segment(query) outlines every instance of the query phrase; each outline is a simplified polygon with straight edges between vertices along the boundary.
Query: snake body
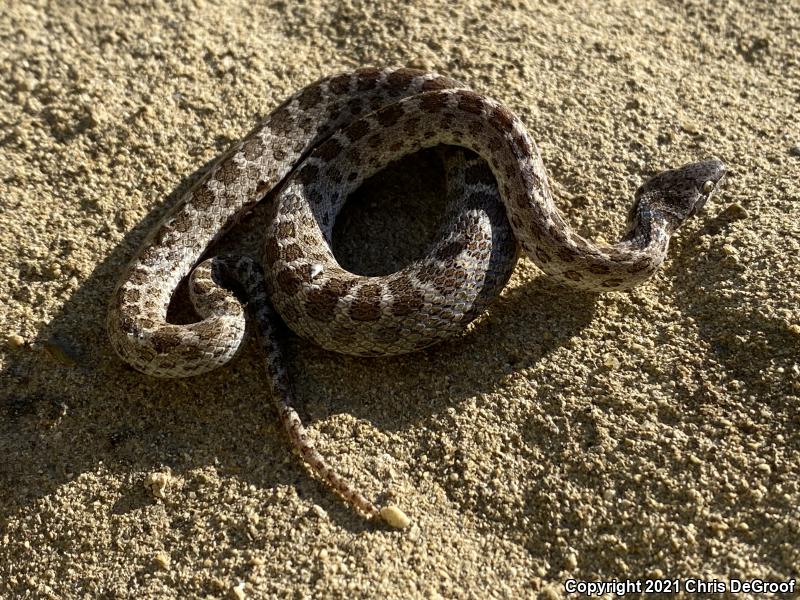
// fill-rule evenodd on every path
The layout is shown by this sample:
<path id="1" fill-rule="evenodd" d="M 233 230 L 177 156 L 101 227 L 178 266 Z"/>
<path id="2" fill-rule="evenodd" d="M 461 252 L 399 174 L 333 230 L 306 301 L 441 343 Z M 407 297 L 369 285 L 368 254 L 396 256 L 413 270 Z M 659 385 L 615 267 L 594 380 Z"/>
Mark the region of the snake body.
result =
<path id="1" fill-rule="evenodd" d="M 292 391 L 273 324 L 279 316 L 296 333 L 328 349 L 367 357 L 412 352 L 457 334 L 497 296 L 511 274 L 519 248 L 547 274 L 569 287 L 595 291 L 625 290 L 647 280 L 665 260 L 671 234 L 704 204 L 725 174 L 724 164 L 714 158 L 659 173 L 639 188 L 628 218 L 628 232 L 614 246 L 585 240 L 568 226 L 555 206 L 539 151 L 519 118 L 501 104 L 452 79 L 434 73 L 400 68 L 359 70 L 319 80 L 294 94 L 224 155 L 160 222 L 128 267 L 112 297 L 107 325 L 111 344 L 122 359 L 149 376 L 182 377 L 209 371 L 230 361 L 244 341 L 248 311 L 264 351 L 271 392 L 294 446 L 314 471 L 356 507 L 373 517 L 379 510 L 331 469 L 309 441 L 292 406 Z M 348 272 L 340 266 L 330 249 L 333 225 L 350 192 L 389 163 L 416 150 L 444 144 L 466 149 L 444 151 L 448 177 L 448 219 L 425 257 L 388 276 L 370 277 Z M 267 228 L 261 265 L 247 257 L 217 257 L 197 264 L 207 248 L 268 193 L 274 214 Z M 202 320 L 182 326 L 166 322 L 167 308 L 176 286 L 189 274 L 191 298 Z"/>

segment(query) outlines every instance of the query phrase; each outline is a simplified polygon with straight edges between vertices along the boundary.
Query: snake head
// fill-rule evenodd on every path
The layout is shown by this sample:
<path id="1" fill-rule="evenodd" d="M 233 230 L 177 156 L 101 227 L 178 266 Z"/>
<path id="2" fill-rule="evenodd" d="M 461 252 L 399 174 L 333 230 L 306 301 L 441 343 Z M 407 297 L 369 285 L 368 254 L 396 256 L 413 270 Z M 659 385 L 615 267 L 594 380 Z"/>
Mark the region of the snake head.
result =
<path id="1" fill-rule="evenodd" d="M 689 163 L 678 168 L 664 171 L 647 180 L 636 192 L 636 201 L 629 216 L 629 222 L 636 222 L 641 218 L 643 211 L 647 211 L 652 219 L 659 218 L 665 220 L 671 231 L 675 231 L 685 220 L 701 211 L 708 200 L 718 188 L 726 172 L 725 164 L 716 158 L 703 161 Z"/>

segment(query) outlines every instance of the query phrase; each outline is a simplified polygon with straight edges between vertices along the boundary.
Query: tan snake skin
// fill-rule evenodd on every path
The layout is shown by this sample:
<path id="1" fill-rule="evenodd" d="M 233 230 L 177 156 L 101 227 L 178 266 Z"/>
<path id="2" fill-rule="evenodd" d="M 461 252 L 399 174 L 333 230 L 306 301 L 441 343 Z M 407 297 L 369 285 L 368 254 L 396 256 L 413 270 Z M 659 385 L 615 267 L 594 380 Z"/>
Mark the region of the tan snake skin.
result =
<path id="1" fill-rule="evenodd" d="M 227 364 L 242 345 L 246 329 L 245 303 L 265 353 L 270 390 L 293 445 L 315 473 L 359 510 L 374 518 L 380 511 L 331 469 L 309 441 L 293 407 L 292 389 L 275 333 L 273 308 L 294 332 L 332 351 L 367 356 L 389 355 L 415 351 L 457 334 L 499 294 L 514 267 L 518 247 L 547 274 L 568 286 L 585 290 L 610 291 L 627 289 L 648 279 L 664 261 L 670 237 L 685 219 L 701 209 L 725 174 L 724 164 L 713 159 L 662 172 L 640 187 L 629 215 L 627 234 L 615 245 L 594 244 L 572 231 L 555 208 L 539 152 L 520 119 L 505 107 L 451 79 L 433 73 L 403 69 L 364 69 L 327 78 L 305 87 L 272 112 L 260 126 L 229 150 L 162 220 L 124 273 L 111 301 L 107 328 L 112 345 L 122 359 L 147 375 L 184 378 Z M 348 195 L 370 176 L 406 154 L 443 143 L 469 149 L 446 151 L 449 208 L 447 222 L 426 257 L 389 276 L 369 277 L 346 272 L 334 258 L 330 245 L 334 222 Z M 274 214 L 266 232 L 262 268 L 249 257 L 217 257 L 196 265 L 206 248 L 275 187 Z M 179 282 L 190 273 L 190 292 L 201 321 L 184 326 L 166 322 L 168 304 Z"/>

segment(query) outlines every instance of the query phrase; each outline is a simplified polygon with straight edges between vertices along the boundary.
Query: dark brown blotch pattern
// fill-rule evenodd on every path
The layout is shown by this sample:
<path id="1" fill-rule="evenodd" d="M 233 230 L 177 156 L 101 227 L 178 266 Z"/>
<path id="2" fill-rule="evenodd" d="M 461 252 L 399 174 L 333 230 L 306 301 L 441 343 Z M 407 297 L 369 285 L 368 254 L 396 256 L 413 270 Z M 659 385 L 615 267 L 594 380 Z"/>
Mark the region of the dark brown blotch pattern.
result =
<path id="1" fill-rule="evenodd" d="M 260 158 L 264 150 L 260 140 L 255 137 L 244 142 L 241 150 L 246 160 L 250 161 L 254 161 Z"/>
<path id="2" fill-rule="evenodd" d="M 148 267 L 153 267 L 159 262 L 160 258 L 159 247 L 153 244 L 149 244 L 140 254 L 139 259 L 142 264 Z"/>
<path id="3" fill-rule="evenodd" d="M 558 258 L 561 262 L 568 263 L 574 262 L 577 258 L 577 256 L 572 249 L 563 247 L 558 249 L 555 253 Z"/>
<path id="4" fill-rule="evenodd" d="M 359 115 L 363 110 L 363 105 L 361 100 L 357 98 L 352 98 L 354 99 L 349 100 L 347 104 L 348 111 L 355 116 Z"/>
<path id="5" fill-rule="evenodd" d="M 467 243 L 466 238 L 462 237 L 444 244 L 437 249 L 435 255 L 437 259 L 444 261 L 453 259 L 466 249 Z"/>
<path id="6" fill-rule="evenodd" d="M 181 338 L 168 331 L 156 331 L 150 338 L 151 344 L 156 353 L 161 354 L 166 354 L 183 344 Z"/>
<path id="7" fill-rule="evenodd" d="M 389 74 L 387 78 L 387 81 L 390 86 L 400 88 L 406 88 L 410 85 L 414 78 L 423 73 L 418 70 L 406 68 L 400 68 Z"/>
<path id="8" fill-rule="evenodd" d="M 381 314 L 380 301 L 381 287 L 376 284 L 365 284 L 358 292 L 349 309 L 349 316 L 356 321 L 375 321 L 380 319 Z"/>
<path id="9" fill-rule="evenodd" d="M 137 303 L 141 297 L 141 293 L 139 289 L 133 288 L 121 288 L 117 293 L 116 301 L 115 304 L 118 310 L 122 310 L 126 305 L 131 306 Z"/>
<path id="10" fill-rule="evenodd" d="M 325 169 L 325 176 L 327 179 L 335 184 L 339 184 L 343 182 L 344 177 L 339 169 L 333 166 L 329 166 L 329 167 Z M 336 201 L 332 198 L 330 198 L 332 202 Z M 333 194 L 336 195 L 336 193 Z"/>
<path id="11" fill-rule="evenodd" d="M 295 235 L 295 224 L 291 221 L 282 221 L 276 226 L 275 231 L 278 238 L 284 239 L 293 238 Z"/>
<path id="12" fill-rule="evenodd" d="M 295 243 L 288 243 L 282 248 L 281 257 L 285 262 L 292 262 L 304 257 L 304 254 L 300 246 Z"/>
<path id="13" fill-rule="evenodd" d="M 289 267 L 281 270 L 277 275 L 276 279 L 281 291 L 288 296 L 293 296 L 298 292 L 302 284 L 302 280 L 296 269 Z"/>
<path id="14" fill-rule="evenodd" d="M 351 78 L 351 74 L 343 74 L 332 78 L 328 83 L 328 87 L 330 91 L 337 95 L 343 94 L 349 90 Z"/>
<path id="15" fill-rule="evenodd" d="M 290 132 L 293 127 L 294 121 L 293 115 L 286 104 L 283 104 L 272 113 L 269 118 L 269 128 L 279 135 L 285 135 Z"/>
<path id="16" fill-rule="evenodd" d="M 380 110 L 376 116 L 379 124 L 384 127 L 390 127 L 396 124 L 403 115 L 404 111 L 403 107 L 398 104 L 393 104 Z"/>
<path id="17" fill-rule="evenodd" d="M 306 163 L 301 169 L 298 174 L 299 181 L 305 185 L 308 185 L 312 183 L 318 178 L 319 174 L 319 168 L 315 165 L 310 163 Z"/>
<path id="18" fill-rule="evenodd" d="M 517 158 L 522 159 L 529 156 L 532 150 L 530 143 L 527 138 L 527 136 L 522 133 L 512 132 L 512 147 Z"/>
<path id="19" fill-rule="evenodd" d="M 360 120 L 355 122 L 344 131 L 346 137 L 352 142 L 354 142 L 360 139 L 369 132 L 370 127 L 368 123 L 364 120 Z"/>
<path id="20" fill-rule="evenodd" d="M 439 92 L 431 93 L 423 95 L 420 101 L 420 109 L 429 113 L 435 113 L 442 109 L 446 104 L 447 97 L 445 93 Z"/>
<path id="21" fill-rule="evenodd" d="M 446 77 L 441 76 L 437 76 L 423 82 L 421 88 L 423 92 L 439 90 L 456 87 L 455 81 Z"/>
<path id="22" fill-rule="evenodd" d="M 278 259 L 280 254 L 280 250 L 279 243 L 276 238 L 270 237 L 267 241 L 265 245 L 264 255 L 267 263 L 270 265 L 274 264 Z"/>
<path id="23" fill-rule="evenodd" d="M 418 280 L 422 283 L 428 283 L 432 282 L 438 272 L 435 266 L 429 263 L 423 265 L 418 271 L 416 275 Z"/>
<path id="24" fill-rule="evenodd" d="M 342 144 L 334 138 L 330 138 L 317 149 L 316 156 L 326 162 L 328 162 L 336 158 L 343 149 Z"/>
<path id="25" fill-rule="evenodd" d="M 483 98 L 479 95 L 473 92 L 468 91 L 459 92 L 458 101 L 458 108 L 461 110 L 469 113 L 478 115 L 482 113 L 485 105 Z"/>
<path id="26" fill-rule="evenodd" d="M 306 313 L 315 320 L 326 322 L 333 320 L 337 304 L 341 297 L 341 293 L 337 285 L 331 285 L 329 281 L 325 286 L 312 290 L 308 292 L 305 306 Z"/>
<path id="27" fill-rule="evenodd" d="M 357 89 L 360 91 L 367 91 L 373 89 L 377 86 L 381 74 L 381 70 L 370 68 L 365 68 L 357 71 Z"/>
<path id="28" fill-rule="evenodd" d="M 132 284 L 136 286 L 142 286 L 148 281 L 148 277 L 149 273 L 140 267 L 134 267 L 130 272 L 127 279 Z"/>
<path id="29" fill-rule="evenodd" d="M 382 146 L 384 138 L 380 133 L 375 133 L 370 136 L 366 141 L 367 146 L 374 149 Z"/>
<path id="30" fill-rule="evenodd" d="M 303 110 L 307 110 L 315 106 L 321 102 L 322 98 L 321 89 L 317 86 L 309 86 L 301 93 L 298 99 L 299 105 Z"/>
<path id="31" fill-rule="evenodd" d="M 416 311 L 422 306 L 424 299 L 422 292 L 415 288 L 411 280 L 406 275 L 401 275 L 391 280 L 388 285 L 388 288 L 392 298 L 390 307 L 391 313 L 395 316 L 405 316 L 411 314 Z"/>
<path id="32" fill-rule="evenodd" d="M 404 120 L 402 124 L 402 129 L 405 134 L 411 136 L 415 135 L 419 126 L 420 122 L 419 117 L 412 116 Z"/>
<path id="33" fill-rule="evenodd" d="M 181 233 L 186 233 L 191 227 L 192 221 L 187 212 L 183 210 L 174 216 L 171 222 L 172 227 L 177 231 Z"/>
<path id="34" fill-rule="evenodd" d="M 515 120 L 514 114 L 508 109 L 502 106 L 497 106 L 492 108 L 488 115 L 488 120 L 493 126 L 502 131 L 507 131 L 513 129 L 513 125 Z"/>
<path id="35" fill-rule="evenodd" d="M 215 195 L 204 182 L 196 188 L 193 192 L 191 204 L 194 207 L 198 209 L 208 209 L 215 201 Z"/>

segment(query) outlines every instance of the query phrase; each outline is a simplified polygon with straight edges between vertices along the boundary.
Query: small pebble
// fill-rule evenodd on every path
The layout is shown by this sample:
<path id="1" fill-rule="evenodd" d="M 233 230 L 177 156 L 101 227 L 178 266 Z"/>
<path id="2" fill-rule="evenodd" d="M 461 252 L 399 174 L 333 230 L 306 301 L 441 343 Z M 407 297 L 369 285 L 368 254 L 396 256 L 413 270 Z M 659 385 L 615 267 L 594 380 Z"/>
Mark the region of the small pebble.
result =
<path id="1" fill-rule="evenodd" d="M 19 348 L 23 346 L 25 342 L 24 338 L 18 334 L 10 334 L 7 338 L 7 342 L 10 347 L 15 349 Z"/>
<path id="2" fill-rule="evenodd" d="M 798 157 L 800 157 L 800 143 L 799 143 L 792 146 L 789 151 L 790 155 Z"/>
<path id="3" fill-rule="evenodd" d="M 561 600 L 563 597 L 559 588 L 560 587 L 550 584 L 543 587 L 539 593 L 539 597 L 545 600 Z"/>
<path id="4" fill-rule="evenodd" d="M 578 563 L 577 556 L 573 553 L 571 553 L 566 556 L 565 561 L 566 567 L 571 570 L 577 569 Z"/>
<path id="5" fill-rule="evenodd" d="M 245 597 L 245 593 L 244 589 L 246 584 L 242 581 L 237 585 L 230 589 L 230 597 L 236 600 L 243 600 Z"/>
<path id="6" fill-rule="evenodd" d="M 168 569 L 170 565 L 170 558 L 168 554 L 164 552 L 158 552 L 154 557 L 153 561 L 156 567 L 162 570 Z"/>
<path id="7" fill-rule="evenodd" d="M 171 480 L 171 476 L 169 474 L 161 472 L 155 472 L 149 474 L 145 480 L 144 485 L 150 491 L 153 496 L 162 499 L 166 497 L 166 490 Z"/>
<path id="8" fill-rule="evenodd" d="M 725 208 L 720 214 L 719 217 L 730 221 L 745 219 L 749 217 L 749 212 L 743 207 L 737 203 L 733 203 Z"/>
<path id="9" fill-rule="evenodd" d="M 617 370 L 620 366 L 620 362 L 617 358 L 610 354 L 606 354 L 603 358 L 603 363 L 605 367 L 612 370 Z"/>
<path id="10" fill-rule="evenodd" d="M 682 120 L 680 123 L 680 127 L 686 132 L 692 134 L 696 134 L 700 132 L 700 128 L 695 122 L 688 120 Z"/>
<path id="11" fill-rule="evenodd" d="M 394 505 L 390 505 L 381 509 L 380 514 L 383 520 L 391 526 L 397 529 L 404 529 L 410 524 L 411 520 L 404 512 Z"/>
<path id="12" fill-rule="evenodd" d="M 320 506 L 316 504 L 312 506 L 312 511 L 315 516 L 321 519 L 325 519 L 328 516 L 326 511 Z"/>

